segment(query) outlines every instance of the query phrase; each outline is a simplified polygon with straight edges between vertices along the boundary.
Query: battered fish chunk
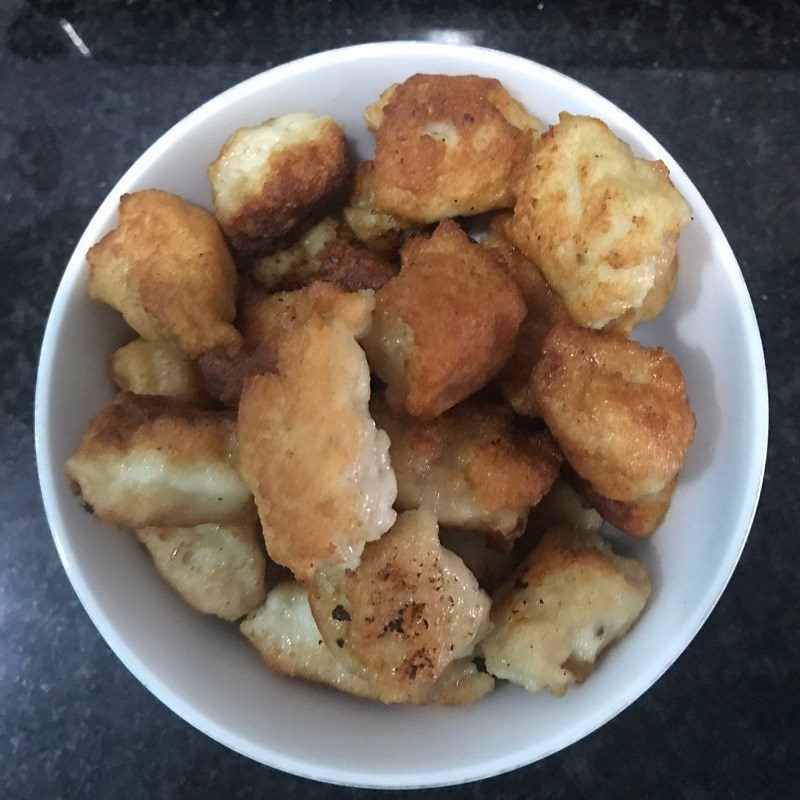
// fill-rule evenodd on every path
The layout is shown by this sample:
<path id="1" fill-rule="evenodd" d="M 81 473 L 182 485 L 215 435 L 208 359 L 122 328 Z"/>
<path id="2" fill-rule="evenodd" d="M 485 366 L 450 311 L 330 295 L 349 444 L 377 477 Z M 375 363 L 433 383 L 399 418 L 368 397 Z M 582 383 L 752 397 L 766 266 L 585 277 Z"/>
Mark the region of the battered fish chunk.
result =
<path id="1" fill-rule="evenodd" d="M 537 396 L 537 406 L 572 468 L 600 494 L 614 500 L 631 501 L 660 492 L 673 481 L 682 465 L 694 435 L 695 420 L 689 406 L 683 377 L 678 364 L 663 348 L 647 349 L 633 341 L 572 326 L 557 326 L 546 336 L 541 359 L 533 372 L 533 386 Z"/>
<path id="2" fill-rule="evenodd" d="M 346 291 L 354 291 L 379 288 L 396 274 L 397 270 L 379 254 L 355 245 L 348 241 L 337 222 L 329 217 L 307 232 L 300 242 L 287 249 L 259 259 L 254 266 L 253 275 L 260 284 L 269 290 L 284 289 L 294 289 L 317 281 L 333 283 Z"/>
<path id="3" fill-rule="evenodd" d="M 314 314 L 329 322 L 338 321 L 359 338 L 369 326 L 375 298 L 372 291 L 346 292 L 331 284 L 320 282 L 296 291 L 268 295 L 255 291 L 247 291 L 242 298 L 239 322 L 245 345 L 242 351 L 233 357 L 213 351 L 203 355 L 198 360 L 205 384 L 210 394 L 228 407 L 237 407 L 246 380 L 250 377 L 276 371 L 281 347 L 292 331 L 304 325 Z"/>
<path id="4" fill-rule="evenodd" d="M 572 471 L 567 470 L 568 479 L 587 505 L 596 510 L 600 517 L 619 530 L 631 536 L 639 538 L 648 536 L 661 524 L 669 508 L 677 480 L 677 476 L 660 491 L 636 500 L 627 501 L 613 500 L 603 496 L 593 489 L 591 485 Z"/>
<path id="5" fill-rule="evenodd" d="M 136 535 L 147 548 L 159 572 L 168 584 L 193 608 L 203 613 L 212 614 L 229 621 L 240 619 L 263 603 L 266 595 L 265 588 L 266 559 L 259 530 L 254 523 L 235 525 L 208 524 L 184 528 L 166 528 L 150 527 L 137 530 Z"/>
<path id="6" fill-rule="evenodd" d="M 357 567 L 365 543 L 379 537 L 394 524 L 395 477 L 388 460 L 389 437 L 378 429 L 369 414 L 370 377 L 367 362 L 352 333 L 342 324 L 312 316 L 305 325 L 292 332 L 280 349 L 277 373 L 255 376 L 246 383 L 239 406 L 238 427 L 242 473 L 254 492 L 268 552 L 275 561 L 290 568 L 297 579 L 310 580 L 318 566 L 334 564 Z"/>
<path id="7" fill-rule="evenodd" d="M 376 292 L 376 306 L 371 330 L 362 341 L 372 369 L 387 385 L 387 400 L 392 407 L 414 416 L 431 418 L 439 415 L 485 385 L 501 368 L 511 354 L 520 324 L 526 313 L 519 289 L 497 264 L 496 259 L 485 247 L 472 243 L 455 222 L 447 221 L 440 224 L 432 236 L 411 238 L 402 248 L 402 272 Z"/>
<path id="8" fill-rule="evenodd" d="M 251 493 L 239 474 L 234 420 L 227 414 L 205 410 L 167 398 L 122 393 L 90 422 L 75 452 L 64 467 L 75 492 L 89 511 L 102 521 L 137 528 L 152 526 L 172 527 L 193 526 L 209 522 L 227 523 L 246 522 L 254 517 Z"/>
<path id="9" fill-rule="evenodd" d="M 606 326 L 631 312 L 635 315 L 673 262 L 681 229 L 691 218 L 691 208 L 671 183 L 666 165 L 634 157 L 629 146 L 617 138 L 601 120 L 562 113 L 557 124 L 544 134 L 532 157 L 527 161 L 512 219 L 506 229 L 509 239 L 538 264 L 549 284 L 561 295 L 574 322 L 597 329 Z"/>
<path id="10" fill-rule="evenodd" d="M 642 612 L 651 592 L 650 581 L 644 566 L 632 559 L 617 556 L 597 534 L 577 532 L 562 527 L 549 530 L 518 571 L 496 594 L 491 614 L 492 630 L 481 645 L 488 671 L 496 677 L 510 680 L 535 693 L 547 687 L 555 696 L 561 696 L 571 686 L 582 681 L 592 670 L 600 652 L 623 637 Z"/>
<path id="11" fill-rule="evenodd" d="M 472 704 L 494 688 L 494 679 L 489 675 L 479 672 L 471 661 L 464 659 L 455 662 L 449 666 L 435 683 L 414 688 L 403 697 L 394 692 L 387 692 L 382 682 L 348 671 L 323 642 L 309 607 L 307 587 L 295 582 L 284 582 L 271 591 L 265 604 L 249 616 L 240 626 L 243 633 L 257 649 L 269 667 L 282 674 L 324 684 L 353 695 L 386 703 L 431 704 L 450 706 Z"/>
<path id="12" fill-rule="evenodd" d="M 499 387 L 507 401 L 517 413 L 534 417 L 540 415 L 536 405 L 536 396 L 531 383 L 532 372 L 541 357 L 542 345 L 546 336 L 554 325 L 569 322 L 569 317 L 561 298 L 550 287 L 534 263 L 517 249 L 505 242 L 496 242 L 492 248 L 507 275 L 515 281 L 524 299 L 527 313 L 520 327 L 513 351 L 498 378 Z"/>
<path id="13" fill-rule="evenodd" d="M 137 394 L 160 395 L 191 402 L 201 403 L 209 400 L 203 385 L 201 374 L 195 363 L 175 344 L 168 342 L 151 341 L 139 338 L 115 351 L 111 363 L 111 369 L 114 382 L 121 390 Z"/>
<path id="14" fill-rule="evenodd" d="M 491 533 L 507 545 L 523 532 L 530 509 L 542 499 L 558 476 L 561 456 L 548 434 L 517 429 L 514 424 L 511 411 L 504 406 L 472 399 L 463 402 L 431 421 L 421 421 L 391 411 L 379 395 L 373 401 L 371 408 L 376 423 L 388 433 L 391 442 L 389 456 L 397 481 L 397 509 L 404 510 L 426 506 L 434 512 L 439 524 Z"/>
<path id="15" fill-rule="evenodd" d="M 457 216 L 476 214 L 513 205 L 518 171 L 531 152 L 534 135 L 540 134 L 541 126 L 508 93 L 498 80 L 471 75 L 457 76 L 417 74 L 383 94 L 376 105 L 367 109 L 365 119 L 375 127 L 376 142 L 374 191 L 377 209 L 415 222 L 427 223 Z"/>
<path id="16" fill-rule="evenodd" d="M 485 631 L 490 601 L 462 561 L 439 544 L 436 518 L 429 509 L 402 512 L 392 529 L 379 540 L 365 546 L 359 567 L 354 570 L 328 567 L 318 570 L 310 591 L 311 609 L 324 641 L 349 669 L 381 683 L 388 697 L 395 691 L 399 700 L 417 687 L 433 684 L 452 662 L 472 655 L 475 646 Z"/>
<path id="17" fill-rule="evenodd" d="M 375 175 L 374 164 L 371 160 L 357 164 L 353 188 L 346 207 L 343 212 L 343 217 L 356 239 L 368 247 L 386 256 L 390 256 L 396 253 L 404 239 L 409 235 L 420 231 L 421 226 L 391 214 L 377 210 L 375 196 Z"/>
<path id="18" fill-rule="evenodd" d="M 175 341 L 191 358 L 214 347 L 233 353 L 241 341 L 232 323 L 235 316 L 236 270 L 216 222 L 207 211 L 167 192 L 151 189 L 121 196 L 119 211 L 119 225 L 88 250 L 89 277 L 88 290 L 92 298 L 106 303 L 120 311 L 128 324 L 144 339 Z"/>
<path id="19" fill-rule="evenodd" d="M 209 165 L 208 171 L 215 213 L 238 258 L 249 260 L 274 251 L 293 233 L 321 216 L 334 198 L 343 191 L 348 174 L 348 165 L 344 135 L 339 125 L 331 118 L 320 114 L 305 112 L 276 117 L 257 126 L 240 128 L 229 137 L 216 160 Z"/>

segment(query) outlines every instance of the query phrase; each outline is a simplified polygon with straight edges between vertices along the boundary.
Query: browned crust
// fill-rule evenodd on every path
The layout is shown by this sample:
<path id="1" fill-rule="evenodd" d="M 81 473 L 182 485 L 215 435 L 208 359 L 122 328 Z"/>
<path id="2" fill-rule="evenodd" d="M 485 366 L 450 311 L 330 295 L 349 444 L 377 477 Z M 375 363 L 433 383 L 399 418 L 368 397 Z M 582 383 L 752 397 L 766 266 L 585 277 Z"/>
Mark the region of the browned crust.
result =
<path id="1" fill-rule="evenodd" d="M 190 443 L 202 440 L 204 452 L 216 453 L 221 457 L 228 457 L 228 446 L 235 433 L 234 417 L 226 412 L 213 411 L 186 402 L 163 396 L 139 395 L 123 391 L 90 422 L 74 455 L 75 458 L 91 458 L 100 453 L 114 452 L 125 453 L 157 441 L 160 447 L 174 449 L 176 457 L 185 451 L 198 452 Z"/>
<path id="2" fill-rule="evenodd" d="M 376 292 L 376 311 L 385 310 L 401 319 L 413 331 L 414 351 L 406 355 L 409 390 L 404 409 L 413 416 L 433 418 L 483 386 L 498 372 L 511 353 L 520 324 L 526 313 L 523 301 L 516 284 L 506 276 L 491 253 L 481 246 L 473 243 L 455 222 L 447 221 L 440 224 L 430 237 L 416 237 L 407 241 L 402 250 L 403 267 L 399 276 Z"/>
<path id="3" fill-rule="evenodd" d="M 681 467 L 694 436 L 695 425 L 679 364 L 662 348 L 647 348 L 618 336 L 591 331 L 568 324 L 553 327 L 544 341 L 541 359 L 534 369 L 532 385 L 536 394 L 536 404 L 572 468 L 604 496 L 617 500 L 637 500 L 660 491 L 672 482 Z"/>
<path id="4" fill-rule="evenodd" d="M 121 196 L 119 211 L 119 225 L 88 250 L 90 295 L 110 304 L 122 312 L 128 322 L 145 338 L 175 340 L 189 356 L 194 357 L 215 346 L 234 351 L 240 343 L 238 334 L 232 324 L 235 315 L 236 269 L 216 221 L 208 211 L 167 192 L 151 189 Z"/>
<path id="5" fill-rule="evenodd" d="M 397 275 L 397 269 L 378 254 L 351 244 L 338 238 L 325 246 L 317 256 L 321 269 L 310 278 L 308 282 L 319 281 L 333 283 L 345 291 L 350 292 L 366 289 L 377 290 Z"/>
<path id="6" fill-rule="evenodd" d="M 419 222 L 431 222 L 461 214 L 471 214 L 512 205 L 518 165 L 527 158 L 532 146 L 531 131 L 513 126 L 499 109 L 508 102 L 508 95 L 501 83 L 495 79 L 470 75 L 454 76 L 417 74 L 395 87 L 382 111 L 382 121 L 376 132 L 375 193 L 377 208 Z M 451 125 L 459 140 L 451 146 L 431 135 L 427 125 Z"/>
<path id="7" fill-rule="evenodd" d="M 339 199 L 343 199 L 348 180 L 348 161 L 344 136 L 338 125 L 329 121 L 316 140 L 299 143 L 282 148 L 269 157 L 269 177 L 263 185 L 259 196 L 246 200 L 235 215 L 220 220 L 224 232 L 237 256 L 245 261 L 275 251 L 292 233 L 309 226 L 318 219 Z"/>

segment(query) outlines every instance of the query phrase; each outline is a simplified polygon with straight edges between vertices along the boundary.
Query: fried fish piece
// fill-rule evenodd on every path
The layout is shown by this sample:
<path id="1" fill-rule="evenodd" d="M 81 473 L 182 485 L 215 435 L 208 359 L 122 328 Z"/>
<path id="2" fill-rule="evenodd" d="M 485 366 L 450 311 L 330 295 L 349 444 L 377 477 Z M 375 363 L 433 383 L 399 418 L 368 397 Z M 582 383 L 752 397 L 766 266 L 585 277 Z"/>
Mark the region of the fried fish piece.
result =
<path id="1" fill-rule="evenodd" d="M 208 524 L 191 527 L 164 528 L 151 526 L 137 530 L 136 535 L 148 550 L 161 576 L 193 609 L 231 621 L 240 619 L 263 603 L 266 595 L 265 588 L 266 559 L 260 532 L 253 522 L 233 525 Z"/>
<path id="2" fill-rule="evenodd" d="M 269 555 L 277 562 L 290 568 L 297 579 L 309 580 L 318 566 L 330 563 L 356 567 L 366 542 L 376 539 L 393 525 L 396 515 L 392 507 L 396 494 L 396 481 L 388 459 L 389 440 L 369 416 L 370 377 L 366 360 L 350 329 L 340 322 L 328 322 L 316 315 L 291 333 L 281 347 L 276 373 L 252 377 L 246 382 L 239 407 L 238 428 L 242 473 L 254 492 Z"/>
<path id="3" fill-rule="evenodd" d="M 554 325 L 569 323 L 569 317 L 563 302 L 556 292 L 552 290 L 535 264 L 520 251 L 506 242 L 495 240 L 491 249 L 499 258 L 499 262 L 508 276 L 517 284 L 526 305 L 527 313 L 521 324 L 513 351 L 498 377 L 498 383 L 504 396 L 513 409 L 520 414 L 534 417 L 540 415 L 536 405 L 536 396 L 531 384 L 532 370 L 541 358 L 542 345 L 547 334 Z"/>
<path id="4" fill-rule="evenodd" d="M 485 247 L 472 243 L 455 222 L 447 221 L 440 224 L 430 237 L 414 237 L 403 245 L 401 273 L 376 292 L 376 305 L 372 327 L 362 342 L 372 369 L 387 385 L 387 400 L 392 407 L 414 416 L 429 418 L 435 417 L 484 386 L 501 368 L 511 353 L 525 309 L 519 289 L 497 264 L 496 259 Z"/>
<path id="5" fill-rule="evenodd" d="M 272 252 L 294 232 L 323 215 L 330 202 L 344 190 L 349 170 L 344 135 L 339 125 L 330 117 L 316 113 L 302 112 L 276 117 L 256 126 L 240 128 L 227 139 L 218 157 L 208 167 L 215 213 L 238 258 L 248 260 Z"/>
<path id="6" fill-rule="evenodd" d="M 464 659 L 453 662 L 432 685 L 415 686 L 403 696 L 394 691 L 386 691 L 382 682 L 348 670 L 323 642 L 309 607 L 307 586 L 294 582 L 283 582 L 271 591 L 264 605 L 249 615 L 241 624 L 240 629 L 256 648 L 268 666 L 279 673 L 324 684 L 353 695 L 386 703 L 431 704 L 450 706 L 473 704 L 494 688 L 494 679 L 489 675 L 479 672 L 471 661 Z"/>
<path id="7" fill-rule="evenodd" d="M 592 670 L 600 652 L 624 636 L 642 612 L 651 592 L 650 580 L 643 565 L 634 560 L 616 555 L 599 535 L 557 527 L 547 531 L 521 567 L 495 595 L 491 614 L 492 630 L 480 645 L 488 671 L 496 677 L 506 679 L 536 693 L 547 687 L 555 696 L 561 696 L 571 686 L 582 681 Z"/>
<path id="8" fill-rule="evenodd" d="M 371 405 L 373 419 L 390 437 L 389 457 L 397 480 L 397 509 L 404 510 L 425 506 L 433 510 L 439 524 L 492 533 L 502 542 L 510 543 L 523 532 L 530 509 L 542 499 L 558 476 L 561 456 L 551 437 L 543 432 L 524 431 L 515 427 L 511 411 L 503 405 L 472 399 L 464 401 L 433 420 L 424 421 L 391 411 L 381 396 L 376 396 Z"/>
<path id="9" fill-rule="evenodd" d="M 318 282 L 299 290 L 268 295 L 261 292 L 251 290 L 244 293 L 241 304 L 239 322 L 244 341 L 244 348 L 233 357 L 214 351 L 202 355 L 198 360 L 205 385 L 210 394 L 228 407 L 237 408 L 246 379 L 250 377 L 276 371 L 281 347 L 292 331 L 305 324 L 314 314 L 328 321 L 337 320 L 358 337 L 364 334 L 369 325 L 375 297 L 371 291 L 345 292 L 333 284 Z"/>
<path id="10" fill-rule="evenodd" d="M 127 392 L 118 395 L 115 400 L 90 422 L 73 456 L 66 462 L 65 471 L 75 493 L 89 510 L 100 520 L 134 528 L 153 526 L 173 527 L 194 526 L 209 522 L 228 523 L 245 522 L 255 517 L 251 493 L 239 474 L 234 419 L 228 414 L 206 410 L 165 397 L 135 395 Z"/>
<path id="11" fill-rule="evenodd" d="M 377 210 L 375 196 L 375 176 L 374 163 L 370 161 L 358 163 L 355 171 L 354 182 L 348 202 L 343 211 L 343 217 L 356 239 L 371 249 L 387 256 L 395 254 L 406 237 L 421 230 L 421 226 L 417 224 L 388 213 Z"/>
<path id="12" fill-rule="evenodd" d="M 393 528 L 377 541 L 367 545 L 356 570 L 333 567 L 320 567 L 310 590 L 311 609 L 324 641 L 349 669 L 381 683 L 388 697 L 394 691 L 400 699 L 416 687 L 433 684 L 453 661 L 470 656 L 484 632 L 489 612 L 489 599 L 462 561 L 454 554 L 440 546 L 435 515 L 426 508 L 400 514 Z"/>
<path id="13" fill-rule="evenodd" d="M 233 353 L 241 343 L 233 323 L 235 317 L 236 269 L 216 222 L 207 211 L 167 192 L 153 189 L 123 195 L 120 201 L 118 226 L 90 248 L 86 256 L 89 266 L 88 292 L 92 298 L 106 303 L 120 311 L 128 324 L 144 339 L 175 341 L 192 358 L 214 347 Z"/>
<path id="14" fill-rule="evenodd" d="M 681 467 L 694 436 L 695 420 L 690 408 L 679 364 L 662 348 L 649 349 L 621 337 L 570 326 L 555 326 L 545 339 L 541 359 L 534 369 L 533 382 L 537 406 L 571 467 L 599 493 L 613 500 L 631 501 L 660 492 L 672 482 Z"/>
<path id="15" fill-rule="evenodd" d="M 139 338 L 116 350 L 112 357 L 111 366 L 113 381 L 119 389 L 137 394 L 160 395 L 191 402 L 202 403 L 208 400 L 208 395 L 204 388 L 201 374 L 195 363 L 174 343 Z"/>
<path id="16" fill-rule="evenodd" d="M 364 113 L 367 123 L 375 128 L 374 189 L 377 210 L 417 222 L 425 223 L 512 206 L 515 198 L 515 185 L 520 167 L 531 151 L 533 139 L 542 130 L 539 122 L 525 112 L 496 79 L 467 75 L 458 76 L 418 74 L 384 92 L 379 100 Z"/>
<path id="17" fill-rule="evenodd" d="M 635 500 L 623 501 L 610 499 L 600 494 L 587 482 L 570 469 L 567 474 L 570 483 L 583 499 L 586 504 L 596 511 L 600 517 L 619 530 L 631 536 L 639 538 L 648 536 L 661 524 L 669 508 L 674 490 L 677 483 L 677 476 L 661 490 L 653 494 L 644 496 Z"/>
<path id="18" fill-rule="evenodd" d="M 659 281 L 663 287 L 648 301 L 654 306 L 667 300 L 664 278 L 673 262 L 681 228 L 691 220 L 691 208 L 670 181 L 668 169 L 661 161 L 651 162 L 634 156 L 629 146 L 615 136 L 601 120 L 583 116 L 573 116 L 564 112 L 556 125 L 543 135 L 532 157 L 526 162 L 513 217 L 506 227 L 507 237 L 536 263 L 551 286 L 561 295 L 574 322 L 597 329 L 607 326 L 631 311 L 635 315 Z"/>

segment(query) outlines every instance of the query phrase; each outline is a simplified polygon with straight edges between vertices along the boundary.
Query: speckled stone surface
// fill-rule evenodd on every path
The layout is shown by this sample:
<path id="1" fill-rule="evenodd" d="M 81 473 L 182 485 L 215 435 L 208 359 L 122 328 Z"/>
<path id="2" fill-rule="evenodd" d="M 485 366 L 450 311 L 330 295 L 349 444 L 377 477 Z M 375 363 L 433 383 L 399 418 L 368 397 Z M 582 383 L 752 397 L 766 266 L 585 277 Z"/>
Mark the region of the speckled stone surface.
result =
<path id="1" fill-rule="evenodd" d="M 163 798 L 364 797 L 372 793 L 316 785 L 257 765 L 208 740 L 162 706 L 121 665 L 88 621 L 60 566 L 41 508 L 33 454 L 32 411 L 36 360 L 50 303 L 73 244 L 108 189 L 146 146 L 192 108 L 237 81 L 299 55 L 360 41 L 420 38 L 474 42 L 538 59 L 584 81 L 633 114 L 682 164 L 718 216 L 745 273 L 764 337 L 771 392 L 771 443 L 762 499 L 748 545 L 726 593 L 698 637 L 663 678 L 630 708 L 589 738 L 536 765 L 485 782 L 429 793 L 454 798 L 791 798 L 800 792 L 797 734 L 800 729 L 800 538 L 798 409 L 800 405 L 800 169 L 800 6 L 792 1 L 750 6 L 739 2 L 543 3 L 491 2 L 240 2 L 20 2 L 13 0 L 0 8 L 0 414 L 0 798 L 32 798 Z"/>

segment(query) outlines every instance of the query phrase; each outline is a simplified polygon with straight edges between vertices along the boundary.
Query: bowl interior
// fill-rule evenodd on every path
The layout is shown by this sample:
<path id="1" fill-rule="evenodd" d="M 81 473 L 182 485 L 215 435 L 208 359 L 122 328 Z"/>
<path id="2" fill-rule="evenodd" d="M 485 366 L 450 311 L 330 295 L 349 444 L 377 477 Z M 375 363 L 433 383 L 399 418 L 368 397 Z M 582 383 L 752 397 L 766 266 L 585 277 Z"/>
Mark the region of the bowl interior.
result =
<path id="1" fill-rule="evenodd" d="M 368 786 L 419 786 L 452 783 L 487 776 L 525 764 L 568 745 L 616 714 L 646 689 L 684 649 L 710 611 L 729 578 L 745 540 L 758 497 L 766 448 L 766 385 L 762 351 L 752 307 L 736 261 L 711 212 L 685 174 L 652 137 L 615 106 L 574 81 L 529 61 L 487 50 L 426 44 L 397 43 L 362 46 L 313 56 L 257 76 L 214 99 L 177 125 L 136 162 L 101 206 L 78 245 L 55 299 L 43 346 L 36 400 L 36 442 L 44 502 L 59 552 L 81 600 L 110 646 L 147 687 L 189 722 L 230 747 L 271 766 L 322 780 Z M 416 72 L 477 73 L 499 78 L 532 112 L 551 123 L 562 109 L 600 116 L 642 156 L 664 159 L 695 214 L 680 243 L 680 270 L 676 290 L 664 314 L 636 333 L 643 342 L 663 344 L 682 364 L 697 422 L 697 434 L 665 525 L 648 542 L 623 545 L 647 563 L 655 582 L 651 604 L 629 635 L 603 658 L 594 676 L 559 700 L 505 686 L 471 709 L 385 708 L 270 673 L 235 627 L 192 612 L 164 585 L 131 534 L 96 523 L 71 497 L 61 471 L 88 420 L 113 396 L 106 367 L 111 352 L 130 337 L 117 315 L 85 297 L 85 250 L 115 223 L 119 194 L 149 187 L 161 187 L 207 206 L 211 204 L 205 171 L 230 131 L 285 112 L 311 108 L 340 120 L 359 156 L 370 156 L 373 143 L 361 120 L 362 109 L 390 84 Z"/>

